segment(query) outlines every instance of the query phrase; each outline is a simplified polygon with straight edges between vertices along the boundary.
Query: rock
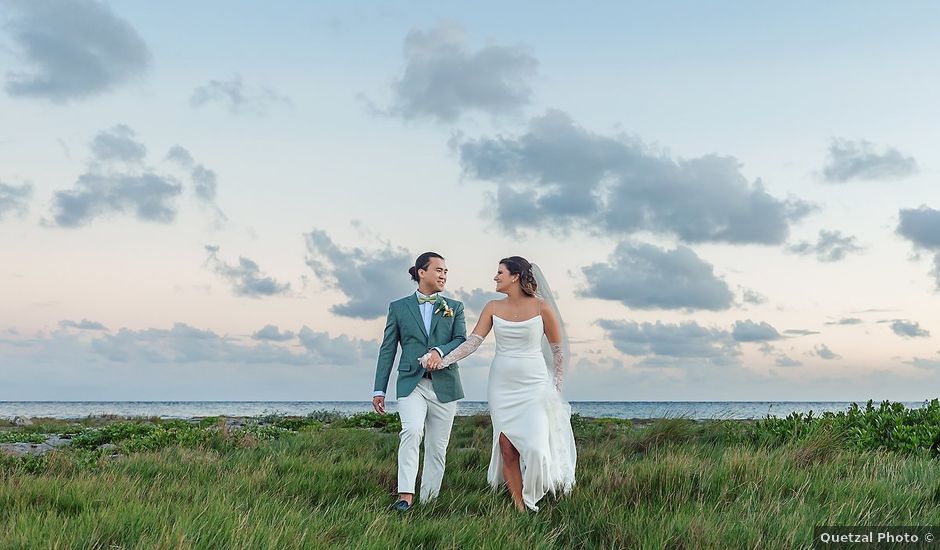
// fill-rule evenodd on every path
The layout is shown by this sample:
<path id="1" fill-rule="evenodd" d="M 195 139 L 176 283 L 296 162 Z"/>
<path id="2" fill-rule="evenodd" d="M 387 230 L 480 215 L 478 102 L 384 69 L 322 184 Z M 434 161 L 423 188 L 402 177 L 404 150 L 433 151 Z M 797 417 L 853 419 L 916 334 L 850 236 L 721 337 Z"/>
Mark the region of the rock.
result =
<path id="1" fill-rule="evenodd" d="M 72 442 L 71 438 L 64 438 L 57 435 L 51 435 L 45 442 L 45 444 L 53 448 L 70 445 Z"/>
<path id="2" fill-rule="evenodd" d="M 29 426 L 33 425 L 33 421 L 27 417 L 15 416 L 12 422 L 16 426 Z"/>
<path id="3" fill-rule="evenodd" d="M 24 442 L 10 443 L 0 444 L 0 452 L 19 457 L 30 455 L 37 456 L 43 455 L 57 448 L 72 444 L 70 438 L 63 438 L 57 435 L 53 435 L 48 437 L 46 441 L 40 444 Z"/>
<path id="4" fill-rule="evenodd" d="M 223 417 L 219 417 L 220 422 L 215 423 L 208 427 L 208 429 L 213 431 L 224 430 L 225 432 L 229 432 L 241 429 L 245 427 L 246 421 L 244 417 Z M 198 419 L 193 422 L 198 422 L 204 419 Z"/>
<path id="5" fill-rule="evenodd" d="M 106 444 L 99 445 L 96 450 L 103 450 L 112 451 L 117 449 L 117 445 L 112 443 L 104 443 Z"/>
<path id="6" fill-rule="evenodd" d="M 225 418 L 225 426 L 227 431 L 230 431 L 238 429 L 243 428 L 245 424 L 243 420 L 238 418 Z"/>
<path id="7" fill-rule="evenodd" d="M 28 443 L 9 443 L 5 444 L 0 444 L 0 451 L 15 456 L 20 457 L 29 455 L 38 456 L 42 455 L 55 448 L 45 443 L 38 444 Z"/>

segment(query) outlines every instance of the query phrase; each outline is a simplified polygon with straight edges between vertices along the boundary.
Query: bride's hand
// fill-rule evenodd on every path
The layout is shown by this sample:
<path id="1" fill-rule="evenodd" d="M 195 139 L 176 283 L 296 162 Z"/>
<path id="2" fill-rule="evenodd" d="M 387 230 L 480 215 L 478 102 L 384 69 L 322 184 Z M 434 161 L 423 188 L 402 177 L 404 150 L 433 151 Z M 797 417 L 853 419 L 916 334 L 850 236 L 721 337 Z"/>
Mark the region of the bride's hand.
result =
<path id="1" fill-rule="evenodd" d="M 427 369 L 427 363 L 429 359 L 431 353 L 427 353 L 425 354 L 419 358 L 419 362 L 420 364 L 423 368 Z"/>

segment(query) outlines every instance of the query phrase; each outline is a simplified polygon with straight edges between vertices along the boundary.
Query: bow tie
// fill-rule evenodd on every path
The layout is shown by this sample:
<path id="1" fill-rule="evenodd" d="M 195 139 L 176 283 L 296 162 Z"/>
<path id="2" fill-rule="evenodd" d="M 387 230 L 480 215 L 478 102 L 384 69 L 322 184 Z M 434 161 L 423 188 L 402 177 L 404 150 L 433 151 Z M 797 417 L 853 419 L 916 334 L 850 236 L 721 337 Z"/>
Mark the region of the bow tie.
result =
<path id="1" fill-rule="evenodd" d="M 422 304 L 428 302 L 434 302 L 437 300 L 437 296 L 426 297 L 419 294 L 418 299 L 419 304 Z"/>

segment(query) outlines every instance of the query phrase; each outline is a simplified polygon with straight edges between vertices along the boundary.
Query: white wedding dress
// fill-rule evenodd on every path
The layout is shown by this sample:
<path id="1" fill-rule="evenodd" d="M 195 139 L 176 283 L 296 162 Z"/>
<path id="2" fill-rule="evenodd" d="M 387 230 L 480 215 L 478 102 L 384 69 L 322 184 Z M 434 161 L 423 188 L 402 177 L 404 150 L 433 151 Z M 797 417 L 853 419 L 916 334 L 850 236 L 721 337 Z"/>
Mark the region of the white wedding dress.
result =
<path id="1" fill-rule="evenodd" d="M 493 443 L 491 459 L 487 478 L 494 488 L 505 482 L 502 470 L 502 458 L 498 442 L 500 433 L 505 434 L 520 454 L 523 485 L 522 495 L 524 503 L 530 509 L 538 511 L 537 502 L 548 492 L 569 492 L 575 481 L 576 449 L 570 421 L 571 409 L 555 388 L 552 375 L 546 365 L 541 346 L 544 328 L 541 315 L 519 322 L 505 320 L 493 315 L 496 350 L 489 375 L 488 400 L 493 426 Z"/>

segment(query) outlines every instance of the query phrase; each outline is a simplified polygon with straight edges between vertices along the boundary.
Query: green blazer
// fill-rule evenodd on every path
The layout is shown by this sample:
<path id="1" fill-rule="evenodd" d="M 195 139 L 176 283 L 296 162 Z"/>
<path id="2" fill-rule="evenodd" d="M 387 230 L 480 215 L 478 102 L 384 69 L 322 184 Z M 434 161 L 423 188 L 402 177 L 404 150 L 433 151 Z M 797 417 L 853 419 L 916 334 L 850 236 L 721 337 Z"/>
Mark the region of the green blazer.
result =
<path id="1" fill-rule="evenodd" d="M 379 352 L 376 371 L 374 390 L 386 392 L 398 345 L 402 350 L 398 366 L 397 398 L 408 396 L 415 388 L 426 371 L 417 360 L 435 346 L 445 355 L 466 341 L 466 328 L 463 303 L 438 295 L 438 300 L 434 305 L 434 312 L 438 309 L 441 302 L 445 301 L 455 314 L 445 317 L 442 312 L 433 313 L 430 328 L 430 335 L 426 332 L 416 295 L 412 294 L 390 304 L 383 340 Z M 450 402 L 464 397 L 458 370 L 458 364 L 454 363 L 445 368 L 432 372 L 432 386 L 440 402 Z"/>

